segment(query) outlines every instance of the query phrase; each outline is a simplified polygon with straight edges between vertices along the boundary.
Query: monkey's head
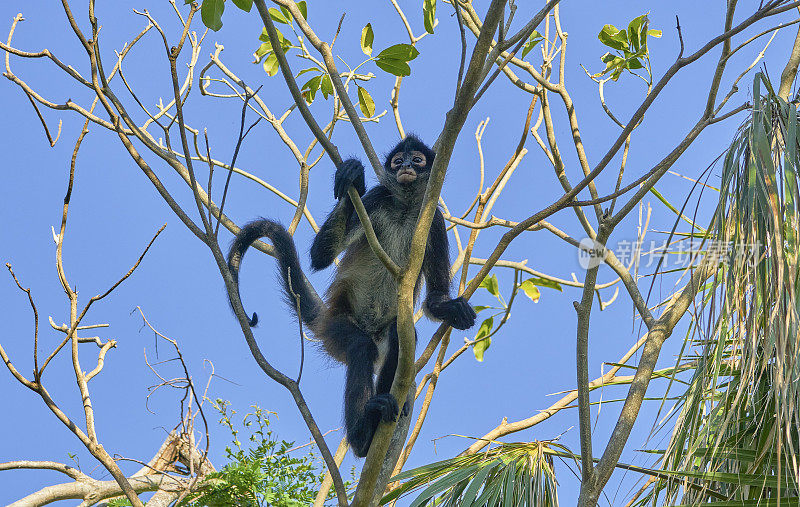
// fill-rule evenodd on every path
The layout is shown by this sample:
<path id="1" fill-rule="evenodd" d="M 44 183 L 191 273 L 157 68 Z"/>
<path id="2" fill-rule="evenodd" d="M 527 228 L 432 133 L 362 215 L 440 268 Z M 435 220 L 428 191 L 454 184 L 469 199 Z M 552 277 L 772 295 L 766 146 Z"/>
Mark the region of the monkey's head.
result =
<path id="1" fill-rule="evenodd" d="M 432 150 L 413 134 L 409 134 L 387 155 L 384 164 L 387 177 L 403 186 L 410 186 L 416 182 L 426 184 L 435 154 Z"/>

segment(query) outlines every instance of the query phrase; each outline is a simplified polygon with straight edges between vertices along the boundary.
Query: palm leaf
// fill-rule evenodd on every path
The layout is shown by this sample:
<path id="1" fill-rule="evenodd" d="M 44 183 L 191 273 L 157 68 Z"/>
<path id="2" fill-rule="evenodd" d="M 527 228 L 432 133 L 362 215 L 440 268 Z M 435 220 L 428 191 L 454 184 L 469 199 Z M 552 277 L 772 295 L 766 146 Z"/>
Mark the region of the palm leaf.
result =
<path id="1" fill-rule="evenodd" d="M 574 456 L 567 448 L 553 442 L 504 443 L 488 451 L 477 454 L 461 456 L 427 465 L 399 474 L 391 479 L 403 483 L 382 498 L 381 505 L 385 504 L 430 484 L 409 504 L 415 507 L 429 505 L 444 507 L 476 507 L 505 505 L 523 507 L 558 507 L 557 486 L 553 465 L 553 456 Z"/>
<path id="2" fill-rule="evenodd" d="M 718 253 L 718 273 L 706 288 L 686 343 L 687 356 L 694 366 L 677 406 L 677 416 L 670 423 L 670 442 L 659 459 L 660 470 L 668 476 L 652 482 L 635 505 L 708 505 L 720 506 L 779 505 L 798 505 L 800 486 L 800 298 L 798 251 L 798 168 L 800 164 L 796 107 L 776 95 L 766 75 L 757 73 L 753 87 L 754 106 L 749 117 L 738 130 L 723 160 L 719 201 L 708 230 L 717 252 L 708 247 L 706 253 Z"/>

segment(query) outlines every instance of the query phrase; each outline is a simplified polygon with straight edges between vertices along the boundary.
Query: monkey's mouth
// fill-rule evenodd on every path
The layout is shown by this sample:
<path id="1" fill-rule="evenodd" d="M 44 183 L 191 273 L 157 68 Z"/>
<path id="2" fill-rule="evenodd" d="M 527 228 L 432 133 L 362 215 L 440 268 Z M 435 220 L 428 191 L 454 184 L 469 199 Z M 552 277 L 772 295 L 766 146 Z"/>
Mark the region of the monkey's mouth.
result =
<path id="1" fill-rule="evenodd" d="M 403 184 L 407 184 L 412 182 L 417 179 L 417 173 L 413 168 L 407 167 L 400 169 L 397 173 L 396 178 L 399 183 Z"/>

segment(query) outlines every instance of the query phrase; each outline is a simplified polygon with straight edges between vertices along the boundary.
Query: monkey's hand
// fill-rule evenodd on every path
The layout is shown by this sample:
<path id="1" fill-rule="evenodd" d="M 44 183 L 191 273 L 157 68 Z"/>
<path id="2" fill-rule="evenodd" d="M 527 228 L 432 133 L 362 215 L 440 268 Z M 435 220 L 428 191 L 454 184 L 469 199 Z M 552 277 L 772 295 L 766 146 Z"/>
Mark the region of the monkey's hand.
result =
<path id="1" fill-rule="evenodd" d="M 365 191 L 365 181 L 364 168 L 361 162 L 356 159 L 350 159 L 343 162 L 337 169 L 334 180 L 334 198 L 340 199 L 346 196 L 348 188 L 352 183 L 360 196 L 364 195 Z"/>
<path id="2" fill-rule="evenodd" d="M 476 313 L 468 302 L 461 297 L 440 302 L 429 302 L 427 306 L 431 316 L 446 323 L 455 329 L 464 330 L 473 326 L 476 318 Z"/>
<path id="3" fill-rule="evenodd" d="M 393 422 L 397 420 L 399 412 L 399 406 L 394 396 L 389 393 L 382 393 L 374 396 L 366 403 L 365 408 L 366 412 L 375 412 L 381 421 L 386 422 Z"/>

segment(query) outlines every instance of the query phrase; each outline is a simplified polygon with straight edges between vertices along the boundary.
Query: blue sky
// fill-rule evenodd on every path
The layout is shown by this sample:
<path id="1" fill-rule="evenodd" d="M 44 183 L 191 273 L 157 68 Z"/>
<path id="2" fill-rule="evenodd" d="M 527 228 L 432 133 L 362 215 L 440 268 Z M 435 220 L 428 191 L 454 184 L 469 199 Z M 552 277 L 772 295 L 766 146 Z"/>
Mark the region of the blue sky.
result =
<path id="1" fill-rule="evenodd" d="M 287 391 L 264 376 L 249 354 L 210 253 L 178 220 L 112 134 L 92 125 L 79 154 L 64 254 L 67 277 L 78 287 L 81 303 L 102 292 L 128 270 L 159 226 L 169 224 L 134 275 L 107 300 L 94 305 L 85 322 L 111 324 L 97 334 L 119 341 L 91 386 L 100 439 L 112 455 L 148 461 L 178 419 L 179 392 L 162 389 L 146 400 L 157 380 L 144 362 L 172 358 L 165 342 L 157 344 L 135 309 L 139 305 L 156 329 L 179 342 L 195 382 L 204 386 L 213 360 L 215 375 L 208 395 L 229 400 L 242 415 L 252 403 L 279 414 L 272 427 L 280 438 L 304 443 L 309 436 Z M 510 422 L 530 416 L 557 400 L 549 394 L 574 388 L 575 288 L 562 292 L 544 289 L 539 303 L 518 298 L 508 325 L 494 338 L 482 364 L 466 353 L 442 375 L 424 428 L 408 464 L 414 466 L 455 455 L 472 442 L 449 434 L 481 436 L 506 417 Z M 56 275 L 51 227 L 58 227 L 72 148 L 83 121 L 74 114 L 44 110 L 51 130 L 63 119 L 61 139 L 50 149 L 34 111 L 18 87 L 2 79 L 0 104 L 5 160 L 0 196 L 0 259 L 11 264 L 25 287 L 31 287 L 40 313 L 40 345 L 45 352 L 62 337 L 46 324 L 49 315 L 58 323 L 68 321 L 68 305 Z M 720 31 L 723 21 L 722 2 L 563 1 L 561 23 L 569 34 L 566 82 L 575 103 L 590 164 L 599 161 L 619 132 L 602 111 L 595 86 L 580 67 L 599 72 L 604 48 L 596 36 L 604 24 L 626 25 L 633 17 L 649 12 L 651 27 L 663 30 L 664 36 L 650 45 L 656 79 L 678 55 L 675 15 L 679 16 L 687 53 L 695 50 Z M 492 181 L 516 146 L 530 98 L 501 76 L 471 113 L 456 146 L 442 195 L 455 215 L 467 209 L 478 183 L 478 160 L 474 132 L 479 122 L 490 117 L 483 139 L 487 180 Z M 459 57 L 458 29 L 448 5 L 440 5 L 436 33 L 417 44 L 420 53 L 400 91 L 404 127 L 433 143 L 452 101 Z M 72 453 L 85 473 L 110 478 L 38 398 L 2 370 L 0 385 L 9 414 L 0 421 L 0 462 L 23 459 L 70 462 Z M 679 73 L 654 104 L 633 137 L 625 182 L 644 174 L 682 139 L 701 114 L 719 49 Z M 261 315 L 256 337 L 273 365 L 290 374 L 298 369 L 299 354 L 295 323 L 280 301 L 272 258 L 253 253 L 244 262 L 242 292 L 246 307 Z M 322 39 L 331 39 L 342 13 L 346 13 L 335 49 L 349 64 L 360 64 L 359 34 L 368 21 L 374 26 L 376 50 L 408 39 L 390 2 L 311 2 L 308 19 Z M 261 28 L 255 11 L 245 14 L 229 4 L 222 31 L 205 36 L 199 66 L 204 66 L 216 42 L 224 45 L 223 61 L 263 97 L 273 111 L 281 114 L 292 102 L 279 76 L 270 78 L 251 60 Z M 17 27 L 13 45 L 27 51 L 49 48 L 63 61 L 88 74 L 87 62 L 59 7 L 9 0 L 0 4 L 0 27 L 7 27 L 20 10 L 27 19 Z M 560 186 L 535 141 L 528 136 L 526 156 L 493 211 L 497 217 L 522 220 L 560 196 Z M 602 361 L 615 361 L 638 339 L 640 328 L 622 288 L 617 300 L 602 313 L 594 306 L 590 338 L 590 377 L 600 376 Z M 236 164 L 296 198 L 298 182 L 297 164 L 269 126 L 263 121 L 246 140 Z M 322 431 L 340 427 L 343 369 L 308 347 L 301 387 Z M 107 61 L 147 23 L 131 10 L 147 8 L 174 37 L 177 24 L 168 2 L 158 1 L 98 3 L 102 47 Z M 574 249 L 545 232 L 529 232 L 517 239 L 502 257 L 562 278 L 583 277 Z M 186 110 L 191 126 L 208 129 L 213 157 L 229 161 L 239 128 L 240 102 L 200 96 L 195 89 Z M 159 39 L 150 33 L 125 60 L 125 74 L 145 106 L 172 96 L 167 60 Z M 0 285 L 6 328 L 0 339 L 17 367 L 26 374 L 32 369 L 32 318 L 27 300 L 7 275 Z M 294 209 L 264 189 L 234 174 L 225 211 L 239 224 L 262 215 L 289 222 Z M 12 70 L 44 96 L 61 103 L 69 98 L 87 107 L 91 96 L 46 61 L 12 59 Z M 699 175 L 728 144 L 741 116 L 708 128 L 672 169 L 691 178 Z M 388 103 L 393 79 L 369 63 L 377 77 L 365 85 L 386 117 L 365 125 L 379 154 L 387 151 L 399 140 Z M 80 402 L 68 356 L 63 355 L 49 367 L 44 381 L 56 400 L 76 421 L 81 421 Z M 579 452 L 576 412 L 570 409 L 508 440 L 553 439 Z M 0 473 L 0 503 L 4 504 L 65 478 L 54 472 L 16 471 Z M 311 173 L 309 207 L 319 224 L 332 206 L 332 164 L 325 158 Z M 630 76 L 606 86 L 606 98 L 618 117 L 628 118 L 645 95 L 641 81 Z M 779 77 L 794 37 L 794 27 L 775 36 L 763 64 L 774 81 Z M 645 407 L 622 461 L 648 463 L 640 453 L 653 423 L 656 404 Z M 562 105 L 553 97 L 557 133 L 573 184 L 580 173 Z M 198 218 L 188 189 L 169 168 L 147 155 L 158 175 L 194 218 Z M 721 94 L 764 46 L 767 35 L 735 55 L 723 80 Z M 603 404 L 595 428 L 594 449 L 599 455 L 614 424 L 619 403 Z M 366 159 L 348 123 L 340 122 L 333 137 L 342 155 Z M 618 505 L 630 492 L 633 476 L 615 475 L 600 502 Z M 681 203 L 691 187 L 686 180 L 667 174 L 657 187 L 670 201 Z M 229 436 L 211 411 L 212 461 L 220 466 Z M 557 467 L 562 505 L 575 503 L 578 481 L 562 464 Z M 301 149 L 313 138 L 295 111 L 285 124 Z M 654 198 L 651 230 L 669 230 L 675 218 Z M 577 238 L 583 237 L 572 211 L 564 210 L 550 220 Z M 503 230 L 482 231 L 474 255 L 485 259 Z M 305 266 L 313 231 L 304 220 L 295 237 Z M 618 228 L 611 242 L 636 239 L 636 212 Z M 423 31 L 420 2 L 401 2 L 417 35 Z M 663 350 L 660 365 L 671 365 L 681 340 L 677 330 Z M 734 44 L 793 16 L 789 13 L 779 19 L 769 19 L 734 39 Z M 118 80 L 113 87 L 141 123 L 145 117 Z M 728 108 L 748 101 L 752 76 L 746 76 Z M 651 304 L 671 293 L 672 280 L 656 281 Z M 593 392 L 593 401 L 625 397 L 620 387 Z M 601 194 L 613 190 L 616 169 L 597 179 Z M 330 105 L 319 96 L 311 110 L 326 123 Z M 501 289 L 507 297 L 513 271 L 497 268 Z M 518 27 L 539 8 L 519 1 Z M 417 327 L 423 345 L 435 327 L 423 319 Z M 311 277 L 318 290 L 325 288 L 330 270 Z M 454 332 L 450 347 L 454 351 L 470 333 Z M 472 298 L 473 304 L 492 304 L 485 291 Z M 753 2 L 743 3 L 737 21 L 750 14 Z M 84 5 L 72 6 L 85 28 Z M 614 278 L 606 267 L 600 271 L 600 282 Z M 344 474 L 362 462 L 347 458 Z M 137 463 L 122 462 L 123 471 L 136 471 Z M 342 431 L 327 436 L 334 449 Z M 294 72 L 308 66 L 292 57 Z M 87 366 L 95 350 L 87 348 L 83 361 Z M 226 247 L 232 236 L 223 231 L 220 242 Z M 701 216 L 715 198 L 708 194 Z M 174 365 L 164 364 L 161 371 L 168 375 Z"/>

